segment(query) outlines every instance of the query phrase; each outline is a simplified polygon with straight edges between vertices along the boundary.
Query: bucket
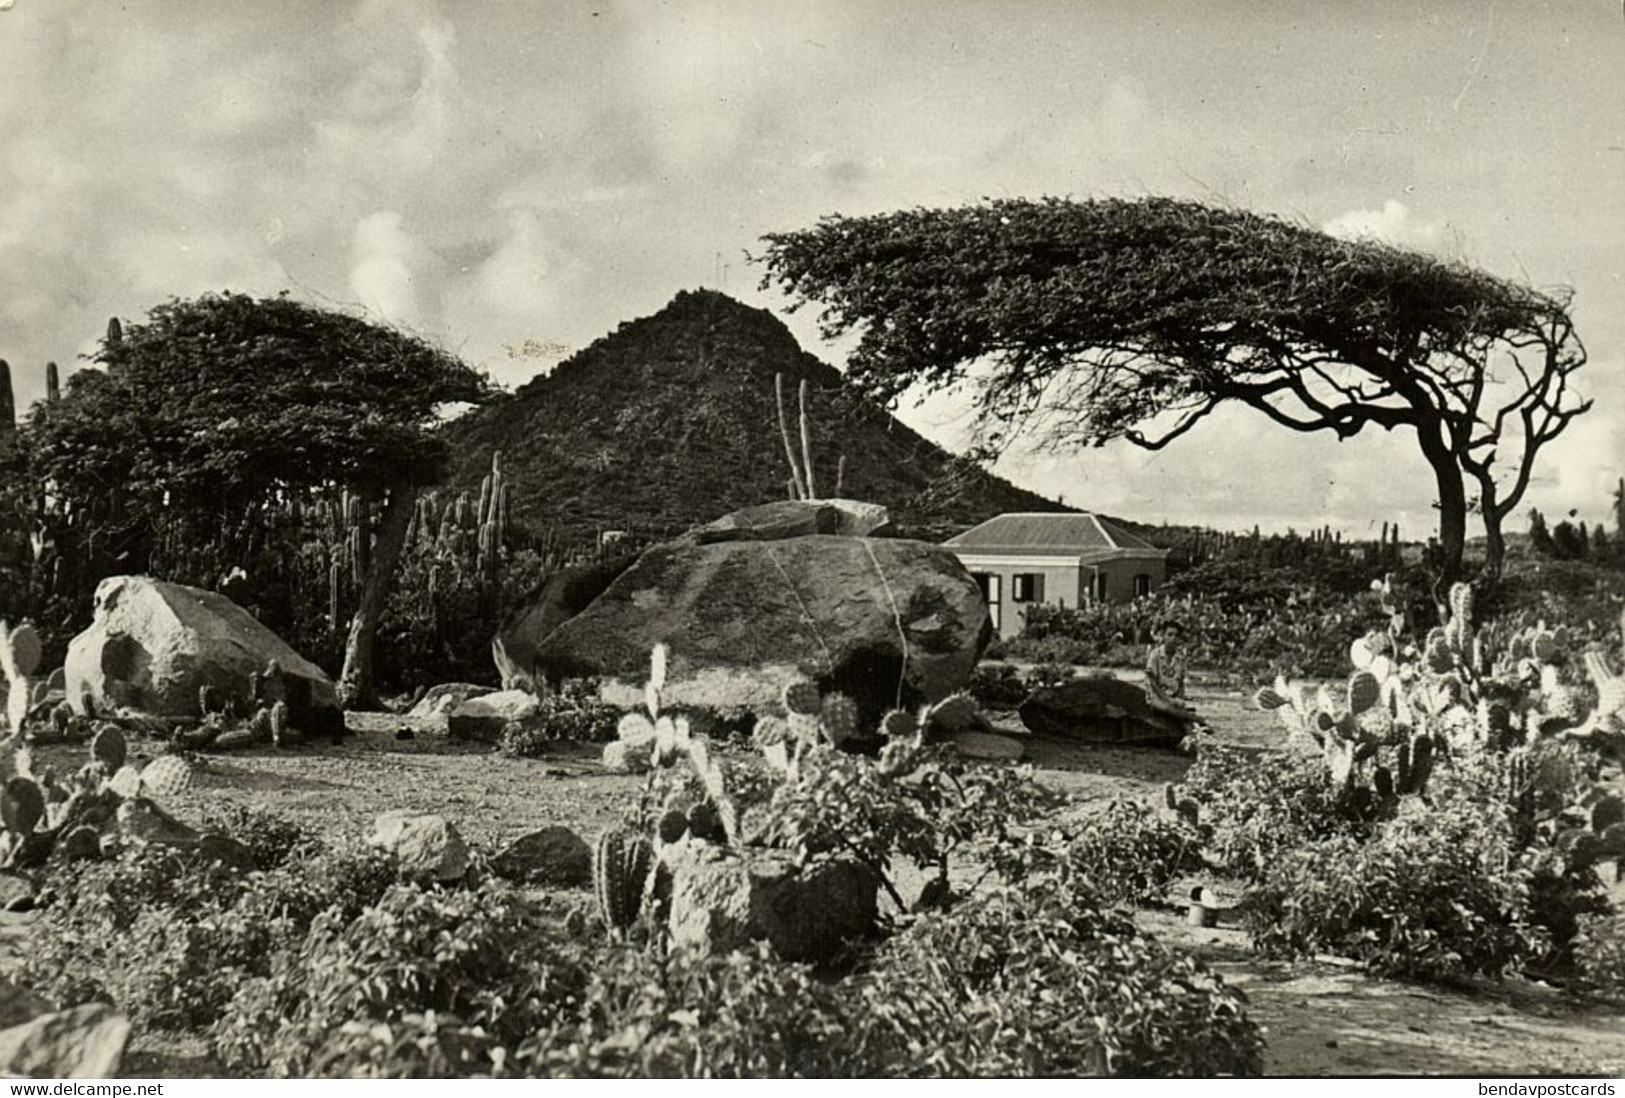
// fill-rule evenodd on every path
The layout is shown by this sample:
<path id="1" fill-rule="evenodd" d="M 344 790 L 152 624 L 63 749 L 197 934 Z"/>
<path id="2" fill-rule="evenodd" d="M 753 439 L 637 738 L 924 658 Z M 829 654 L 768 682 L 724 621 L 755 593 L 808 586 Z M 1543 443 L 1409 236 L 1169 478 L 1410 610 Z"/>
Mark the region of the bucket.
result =
<path id="1" fill-rule="evenodd" d="M 1216 926 L 1218 921 L 1217 897 L 1211 890 L 1203 886 L 1197 886 L 1191 890 L 1190 898 L 1191 902 L 1187 910 L 1187 924 L 1194 927 L 1211 928 Z"/>

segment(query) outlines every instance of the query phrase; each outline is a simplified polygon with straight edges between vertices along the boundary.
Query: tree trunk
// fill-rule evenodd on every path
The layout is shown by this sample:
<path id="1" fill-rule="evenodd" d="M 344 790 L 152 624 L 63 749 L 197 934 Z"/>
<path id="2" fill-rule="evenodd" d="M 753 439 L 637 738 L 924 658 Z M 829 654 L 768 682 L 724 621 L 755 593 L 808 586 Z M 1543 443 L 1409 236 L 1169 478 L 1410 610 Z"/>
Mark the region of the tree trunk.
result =
<path id="1" fill-rule="evenodd" d="M 381 522 L 377 542 L 374 546 L 359 603 L 349 630 L 339 688 L 340 700 L 346 710 L 377 709 L 379 705 L 373 673 L 372 651 L 374 635 L 393 581 L 417 498 L 415 489 L 403 486 L 393 490 Z"/>
<path id="2" fill-rule="evenodd" d="M 1486 557 L 1482 577 L 1491 587 L 1499 582 L 1504 562 L 1505 546 L 1502 524 L 1509 508 L 1501 505 L 1497 498 L 1497 487 L 1493 477 L 1486 472 L 1478 474 L 1482 520 L 1486 538 Z"/>
<path id="3" fill-rule="evenodd" d="M 1466 536 L 1467 500 L 1462 470 L 1449 449 L 1439 437 L 1437 427 L 1419 426 L 1418 434 L 1423 452 L 1434 471 L 1439 494 L 1440 522 L 1440 572 L 1436 580 L 1436 593 L 1448 592 L 1449 586 L 1461 577 Z"/>

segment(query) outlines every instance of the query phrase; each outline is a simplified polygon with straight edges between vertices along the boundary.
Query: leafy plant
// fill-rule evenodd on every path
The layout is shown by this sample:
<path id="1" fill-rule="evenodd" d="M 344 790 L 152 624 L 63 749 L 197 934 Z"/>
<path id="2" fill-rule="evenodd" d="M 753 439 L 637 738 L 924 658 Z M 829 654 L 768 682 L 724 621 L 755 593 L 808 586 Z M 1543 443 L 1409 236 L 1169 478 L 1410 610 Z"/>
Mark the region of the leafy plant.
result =
<path id="1" fill-rule="evenodd" d="M 1110 902 L 1144 903 L 1165 901 L 1169 887 L 1184 875 L 1203 871 L 1202 836 L 1186 820 L 1172 821 L 1136 802 L 1113 800 L 1104 810 L 1088 819 L 1080 833 L 1069 844 L 1067 854 L 1074 872 L 1085 878 L 1099 897 Z"/>

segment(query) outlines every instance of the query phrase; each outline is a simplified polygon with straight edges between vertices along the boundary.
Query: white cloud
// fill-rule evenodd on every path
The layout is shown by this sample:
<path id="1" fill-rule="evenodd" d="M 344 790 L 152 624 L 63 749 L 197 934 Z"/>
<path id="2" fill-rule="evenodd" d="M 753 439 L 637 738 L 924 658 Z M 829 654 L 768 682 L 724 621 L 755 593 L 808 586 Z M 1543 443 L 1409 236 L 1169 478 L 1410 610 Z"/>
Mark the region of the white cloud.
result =
<path id="1" fill-rule="evenodd" d="M 401 215 L 393 211 L 379 211 L 362 219 L 355 227 L 352 247 L 353 263 L 349 279 L 350 290 L 364 307 L 395 323 L 420 324 L 423 320 L 418 289 L 414 279 L 414 267 L 418 248 L 403 228 Z"/>
<path id="2" fill-rule="evenodd" d="M 1399 246 L 1431 249 L 1438 245 L 1443 235 L 1443 229 L 1438 223 L 1415 220 L 1408 205 L 1396 199 L 1388 198 L 1379 209 L 1357 209 L 1348 211 L 1328 221 L 1323 227 L 1327 233 L 1345 239 L 1375 239 Z"/>

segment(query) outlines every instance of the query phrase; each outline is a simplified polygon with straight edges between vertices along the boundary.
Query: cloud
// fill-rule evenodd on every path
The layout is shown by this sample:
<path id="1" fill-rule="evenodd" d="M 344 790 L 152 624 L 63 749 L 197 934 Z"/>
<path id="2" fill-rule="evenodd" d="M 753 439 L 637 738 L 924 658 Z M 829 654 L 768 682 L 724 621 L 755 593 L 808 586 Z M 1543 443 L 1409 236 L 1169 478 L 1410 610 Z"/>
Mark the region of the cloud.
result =
<path id="1" fill-rule="evenodd" d="M 1432 249 L 1440 243 L 1444 231 L 1439 224 L 1413 219 L 1410 208 L 1398 199 L 1388 198 L 1379 209 L 1357 209 L 1348 211 L 1326 222 L 1323 228 L 1329 234 L 1345 239 L 1374 239 L 1399 246 Z"/>
<path id="2" fill-rule="evenodd" d="M 401 215 L 393 211 L 379 211 L 362 219 L 355 227 L 352 245 L 353 264 L 349 278 L 349 288 L 363 306 L 391 322 L 421 325 L 424 320 L 414 270 L 419 249 L 403 228 Z"/>

